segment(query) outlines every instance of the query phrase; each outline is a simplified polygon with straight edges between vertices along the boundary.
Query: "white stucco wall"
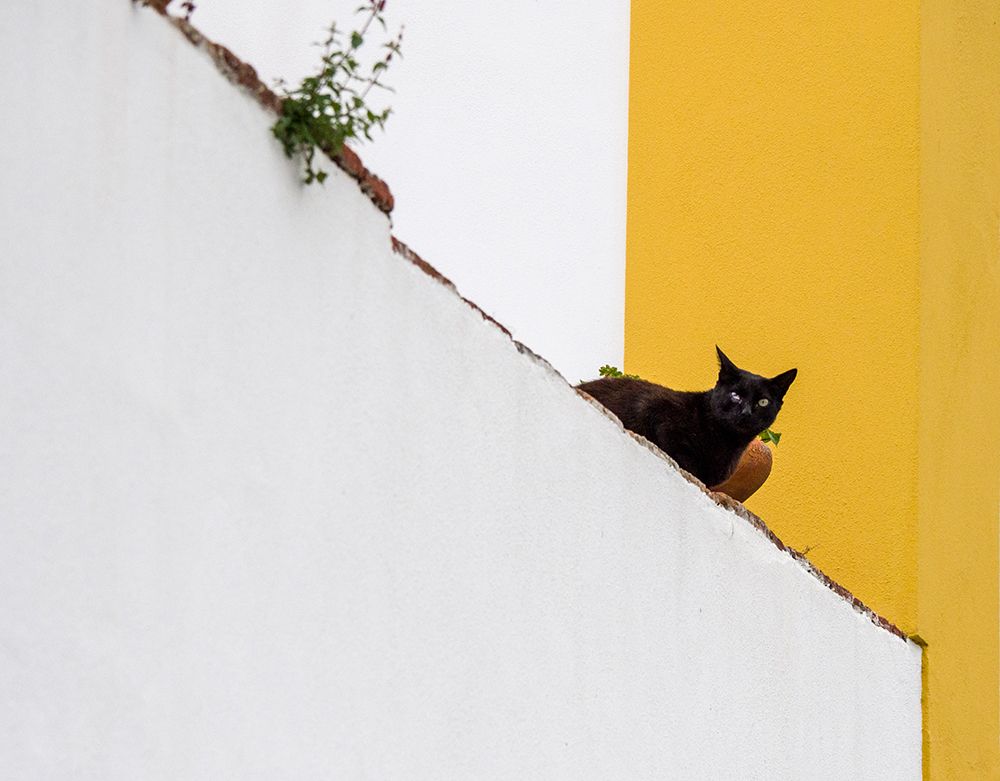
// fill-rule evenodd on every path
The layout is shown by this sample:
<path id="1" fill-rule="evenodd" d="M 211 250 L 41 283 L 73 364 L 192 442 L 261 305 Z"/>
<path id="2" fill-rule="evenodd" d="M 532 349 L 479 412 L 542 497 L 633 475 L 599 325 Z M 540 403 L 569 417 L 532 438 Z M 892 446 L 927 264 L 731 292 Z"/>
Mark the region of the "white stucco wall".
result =
<path id="1" fill-rule="evenodd" d="M 269 117 L 159 16 L 121 3 L 0 5 L 0 66 L 7 74 L 7 121 L 0 126 L 0 204 L 5 240 L 0 275 L 0 779 L 441 778 L 916 779 L 920 771 L 919 650 L 868 620 L 739 515 L 721 507 L 439 283 L 390 250 L 388 222 L 340 171 L 323 188 L 302 189 L 297 170 L 268 139 Z"/>
<path id="2" fill-rule="evenodd" d="M 394 112 L 382 135 L 361 150 L 367 164 L 391 184 L 397 201 L 393 217 L 395 234 L 433 263 L 469 296 L 573 380 L 594 378 L 603 363 L 623 364 L 629 0 L 464 2 L 453 0 L 388 0 L 386 14 L 392 28 L 405 23 L 404 60 L 395 63 L 386 80 L 397 90 L 388 100 Z M 268 83 L 280 76 L 295 84 L 319 62 L 314 42 L 334 19 L 341 26 L 352 25 L 358 0 L 297 0 L 293 3 L 258 0 L 199 0 L 193 19 L 200 29 L 254 64 Z"/>

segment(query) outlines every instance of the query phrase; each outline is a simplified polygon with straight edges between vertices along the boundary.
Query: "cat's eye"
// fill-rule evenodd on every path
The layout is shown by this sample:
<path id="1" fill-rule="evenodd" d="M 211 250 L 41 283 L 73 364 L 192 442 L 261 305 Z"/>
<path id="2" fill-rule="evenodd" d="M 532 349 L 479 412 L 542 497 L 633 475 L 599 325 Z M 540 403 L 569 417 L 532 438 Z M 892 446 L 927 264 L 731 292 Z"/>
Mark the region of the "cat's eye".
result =
<path id="1" fill-rule="evenodd" d="M 735 392 L 731 392 L 730 395 L 731 399 L 735 402 L 740 402 L 741 398 L 739 394 Z"/>
<path id="2" fill-rule="evenodd" d="M 757 402 L 759 407 L 765 407 L 769 405 L 769 400 L 766 398 L 762 398 Z"/>

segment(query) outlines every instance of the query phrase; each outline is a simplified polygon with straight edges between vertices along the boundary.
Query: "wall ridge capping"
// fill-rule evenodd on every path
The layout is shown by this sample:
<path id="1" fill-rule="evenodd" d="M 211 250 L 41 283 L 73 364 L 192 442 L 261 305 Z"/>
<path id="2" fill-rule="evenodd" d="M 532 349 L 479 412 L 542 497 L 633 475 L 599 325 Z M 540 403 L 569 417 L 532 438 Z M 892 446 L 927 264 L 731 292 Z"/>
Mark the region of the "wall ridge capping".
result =
<path id="1" fill-rule="evenodd" d="M 446 287 L 450 290 L 484 319 L 502 332 L 518 346 L 519 351 L 523 352 L 527 349 L 514 339 L 509 329 L 468 298 L 461 294 L 454 283 L 395 236 L 391 236 L 392 251 L 414 265 L 430 277 Z M 549 363 L 539 356 L 535 356 L 554 372 L 558 373 Z"/>
<path id="2" fill-rule="evenodd" d="M 574 392 L 608 418 L 627 436 L 654 455 L 667 463 L 689 482 L 698 488 L 718 506 L 730 511 L 748 523 L 777 548 L 786 554 L 809 574 L 876 626 L 915 646 L 920 646 L 895 624 L 869 607 L 849 590 L 831 578 L 809 560 L 805 554 L 786 545 L 768 526 L 764 520 L 750 511 L 741 503 L 724 494 L 712 491 L 696 477 L 678 465 L 676 461 L 648 439 L 624 428 L 619 419 L 588 394 L 573 387 L 547 360 L 513 337 L 510 331 L 471 300 L 461 295 L 454 283 L 398 238 L 391 236 L 392 248 L 395 253 L 410 262 L 430 277 L 447 288 L 488 322 L 506 335 L 518 351 L 571 387 Z"/>
<path id="3" fill-rule="evenodd" d="M 143 5 L 152 9 L 174 26 L 194 47 L 206 51 L 218 70 L 227 80 L 243 89 L 264 109 L 276 115 L 281 114 L 283 99 L 262 81 L 254 67 L 237 56 L 228 48 L 209 39 L 185 18 L 168 14 L 167 7 L 172 0 L 130 0 L 135 4 Z M 346 144 L 334 155 L 326 148 L 320 149 L 334 164 L 357 182 L 360 188 L 376 206 L 379 210 L 388 215 L 394 209 L 394 198 L 386 182 L 367 169 L 358 154 Z"/>

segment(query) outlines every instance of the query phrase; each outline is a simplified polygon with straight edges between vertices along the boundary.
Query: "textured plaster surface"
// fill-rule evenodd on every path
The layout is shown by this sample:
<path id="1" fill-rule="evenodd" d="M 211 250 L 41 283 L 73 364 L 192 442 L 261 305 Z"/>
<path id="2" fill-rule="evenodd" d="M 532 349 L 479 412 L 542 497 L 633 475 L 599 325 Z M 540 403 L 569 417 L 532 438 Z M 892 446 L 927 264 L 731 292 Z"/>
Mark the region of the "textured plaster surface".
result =
<path id="1" fill-rule="evenodd" d="M 0 270 L 0 526 L 0 776 L 18 778 L 802 778 L 917 778 L 920 766 L 919 649 L 874 622 L 780 547 L 752 518 L 720 505 L 652 448 L 625 434 L 615 422 L 391 241 L 388 221 L 353 179 L 338 170 L 323 189 L 302 189 L 297 170 L 266 137 L 270 115 L 219 76 L 210 59 L 156 14 L 121 3 L 95 9 L 26 5 L 0 8 L 0 63 L 24 76 L 11 84 L 11 104 L 34 106 L 34 123 L 7 123 L 0 132 L 1 202 L 9 243 Z M 79 85 L 59 102 L 36 99 L 56 91 L 70 71 Z M 65 115 L 74 117 L 72 144 L 63 133 Z"/>

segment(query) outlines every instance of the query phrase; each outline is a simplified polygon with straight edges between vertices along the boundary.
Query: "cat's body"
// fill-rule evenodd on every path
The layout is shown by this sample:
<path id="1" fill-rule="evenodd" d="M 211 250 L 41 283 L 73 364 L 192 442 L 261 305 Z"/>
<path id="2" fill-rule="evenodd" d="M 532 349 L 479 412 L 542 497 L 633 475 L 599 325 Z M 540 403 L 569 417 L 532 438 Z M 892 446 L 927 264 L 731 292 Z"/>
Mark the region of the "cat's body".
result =
<path id="1" fill-rule="evenodd" d="M 677 391 L 642 380 L 625 378 L 605 378 L 581 384 L 578 388 L 594 398 L 619 418 L 625 427 L 653 442 L 673 458 L 683 468 L 711 487 L 722 483 L 733 473 L 742 454 L 752 440 L 773 423 L 785 394 L 796 374 L 795 368 L 770 379 L 738 369 L 717 347 L 720 364 L 719 380 L 714 388 L 703 392 Z"/>

